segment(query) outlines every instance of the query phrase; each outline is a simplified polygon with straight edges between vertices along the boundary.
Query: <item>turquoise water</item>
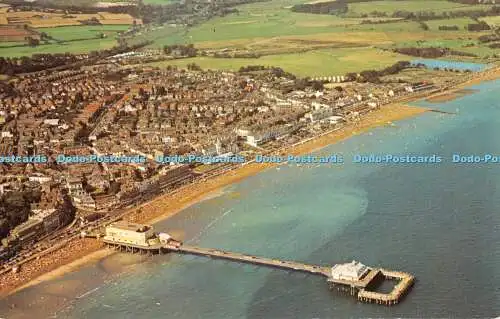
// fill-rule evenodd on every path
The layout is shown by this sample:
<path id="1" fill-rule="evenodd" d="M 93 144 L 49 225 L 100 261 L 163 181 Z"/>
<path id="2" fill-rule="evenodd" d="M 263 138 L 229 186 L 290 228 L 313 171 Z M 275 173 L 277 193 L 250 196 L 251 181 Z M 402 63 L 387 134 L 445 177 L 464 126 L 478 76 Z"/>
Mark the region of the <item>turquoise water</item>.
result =
<path id="1" fill-rule="evenodd" d="M 430 59 L 418 59 L 410 62 L 413 64 L 424 64 L 428 68 L 438 68 L 443 69 L 445 68 L 466 71 L 464 70 L 469 70 L 474 72 L 478 72 L 486 69 L 489 66 L 485 64 L 467 62 L 455 61 L 446 60 Z"/>
<path id="2" fill-rule="evenodd" d="M 224 194 L 191 207 L 176 216 L 157 225 L 157 229 L 172 231 L 185 230 L 184 239 L 191 244 L 323 265 L 359 260 L 369 265 L 411 272 L 419 279 L 414 288 L 402 304 L 391 308 L 355 302 L 354 298 L 329 291 L 322 277 L 192 256 L 160 256 L 136 265 L 132 270 L 111 279 L 98 271 L 100 265 L 88 267 L 58 280 L 67 283 L 77 278 L 95 282 L 97 290 L 84 286 L 89 292 L 80 298 L 66 301 L 70 306 L 57 314 L 57 318 L 315 318 L 392 317 L 492 317 L 500 315 L 500 164 L 459 165 L 450 163 L 449 158 L 453 153 L 500 153 L 500 105 L 498 101 L 500 85 L 498 81 L 475 86 L 477 93 L 442 104 L 431 104 L 435 108 L 458 113 L 454 115 L 429 113 L 369 132 L 321 150 L 320 154 L 343 154 L 346 164 L 282 166 L 280 170 L 271 169 L 227 188 Z M 350 159 L 357 153 L 437 154 L 443 156 L 442 164 L 354 164 Z M 9 299 L 8 303 L 25 301 L 31 296 L 54 297 L 55 293 L 46 287 L 28 290 Z"/>

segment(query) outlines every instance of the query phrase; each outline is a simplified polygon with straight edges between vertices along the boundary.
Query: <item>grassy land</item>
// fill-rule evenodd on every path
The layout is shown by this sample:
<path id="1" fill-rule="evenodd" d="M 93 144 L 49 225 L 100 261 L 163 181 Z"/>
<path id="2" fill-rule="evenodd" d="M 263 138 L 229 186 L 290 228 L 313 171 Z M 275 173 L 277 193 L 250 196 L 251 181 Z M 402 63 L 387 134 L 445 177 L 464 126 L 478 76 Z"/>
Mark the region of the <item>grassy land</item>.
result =
<path id="1" fill-rule="evenodd" d="M 143 0 L 144 4 L 159 5 L 164 5 L 169 4 L 174 2 L 178 2 L 178 0 Z"/>
<path id="2" fill-rule="evenodd" d="M 188 42 L 185 37 L 186 29 L 181 26 L 162 26 L 158 27 L 154 27 L 147 31 L 143 31 L 127 41 L 130 43 L 135 42 L 141 42 L 145 40 L 150 40 L 155 42 L 150 47 L 160 48 L 166 45 L 173 44 L 184 43 Z"/>
<path id="3" fill-rule="evenodd" d="M 48 2 L 55 5 L 74 6 L 88 7 L 92 6 L 98 2 L 98 0 L 49 0 Z"/>
<path id="4" fill-rule="evenodd" d="M 7 57 L 30 56 L 37 53 L 86 53 L 95 50 L 109 49 L 117 44 L 116 40 L 111 38 L 105 39 L 95 39 L 63 43 L 59 44 L 43 44 L 36 47 L 28 47 L 30 46 L 5 48 L 0 47 L 0 56 Z"/>
<path id="5" fill-rule="evenodd" d="M 14 42 L 10 41 L 8 42 L 0 42 L 0 48 L 9 47 L 15 46 L 22 45 L 26 44 L 26 42 Z"/>
<path id="6" fill-rule="evenodd" d="M 239 13 L 213 19 L 187 30 L 180 28 L 169 27 L 148 32 L 142 37 L 153 39 L 156 47 L 176 43 L 194 43 L 196 47 L 203 49 L 213 49 L 230 48 L 258 52 L 265 55 L 258 59 L 221 59 L 205 57 L 154 63 L 158 66 L 173 65 L 184 66 L 193 62 L 204 68 L 237 70 L 242 66 L 254 64 L 280 67 L 299 76 L 320 76 L 337 75 L 369 69 L 379 69 L 401 60 L 410 60 L 414 58 L 379 50 L 375 47 L 391 48 L 397 46 L 440 46 L 483 55 L 492 55 L 492 49 L 479 45 L 475 39 L 482 33 L 468 33 L 463 27 L 472 21 L 468 18 L 428 21 L 430 30 L 424 31 L 418 23 L 413 21 L 404 21 L 381 24 L 361 24 L 360 14 L 375 11 L 385 11 L 389 14 L 396 10 L 419 11 L 437 10 L 445 11 L 478 9 L 482 6 L 469 6 L 441 0 L 425 1 L 425 9 L 422 5 L 422 0 L 398 1 L 390 0 L 350 4 L 354 9 L 349 18 L 330 15 L 320 15 L 291 12 L 290 7 L 305 0 L 278 0 L 274 1 L 249 4 L 238 7 Z M 458 25 L 460 30 L 456 31 L 438 31 L 439 25 Z M 305 50 L 310 51 L 298 53 Z"/>
<path id="7" fill-rule="evenodd" d="M 311 40 L 321 38 L 321 41 L 340 42 L 346 41 L 351 43 L 353 38 L 357 39 L 358 43 L 368 45 L 372 44 L 376 45 L 380 44 L 380 39 L 394 43 L 402 41 L 431 39 L 468 37 L 468 35 L 463 28 L 459 31 L 451 33 L 437 30 L 438 26 L 447 22 L 463 26 L 470 20 L 466 19 L 452 19 L 448 21 L 439 20 L 430 22 L 431 30 L 424 32 L 416 22 L 406 21 L 383 24 L 360 24 L 363 18 L 347 18 L 331 15 L 321 15 L 301 13 L 295 13 L 290 10 L 291 6 L 304 0 L 279 0 L 275 1 L 249 4 L 238 7 L 239 13 L 213 19 L 186 31 L 178 29 L 174 31 L 170 28 L 164 31 L 158 30 L 143 35 L 143 37 L 153 39 L 156 47 L 161 47 L 166 44 L 181 43 L 193 43 L 202 48 L 222 48 L 226 47 L 247 48 L 258 51 L 260 45 L 277 46 L 289 41 L 284 38 L 305 37 Z M 380 1 L 352 4 L 356 5 L 369 5 L 372 10 L 382 11 L 386 8 L 391 8 L 423 10 L 421 0 L 415 1 Z M 428 3 L 432 6 L 440 8 L 459 8 L 470 7 L 441 0 L 426 1 L 425 11 L 429 8 Z"/>
<path id="8" fill-rule="evenodd" d="M 127 25 L 98 25 L 96 26 L 71 26 L 57 27 L 45 29 L 42 30 L 55 39 L 65 41 L 77 39 L 88 39 L 97 38 L 102 32 L 108 37 L 113 37 L 119 32 L 125 31 L 130 27 Z"/>
<path id="9" fill-rule="evenodd" d="M 129 26 L 125 25 L 103 25 L 99 26 L 72 26 L 58 27 L 43 29 L 43 31 L 57 40 L 70 42 L 55 43 L 54 41 L 48 44 L 43 43 L 36 47 L 28 47 L 25 42 L 0 42 L 0 56 L 5 57 L 28 56 L 37 53 L 85 53 L 96 50 L 108 49 L 116 45 L 115 35 L 119 32 L 127 30 Z M 102 39 L 96 38 L 102 33 L 108 36 Z M 72 41 L 70 40 L 84 39 L 80 41 Z M 14 45 L 22 45 L 26 46 L 20 46 L 12 47 Z"/>
<path id="10" fill-rule="evenodd" d="M 473 10 L 492 7 L 487 5 L 467 5 L 451 2 L 444 0 L 406 0 L 402 1 L 396 0 L 383 0 L 385 1 L 362 2 L 349 4 L 349 15 L 356 16 L 364 14 L 368 14 L 374 11 L 385 12 L 389 15 L 397 11 L 409 11 L 413 12 L 424 11 L 431 11 L 435 12 L 452 11 Z"/>
<path id="11" fill-rule="evenodd" d="M 173 65 L 184 67 L 190 63 L 196 63 L 204 69 L 212 69 L 237 70 L 243 66 L 252 65 L 279 66 L 288 71 L 300 76 L 326 76 L 343 75 L 349 72 L 353 72 L 368 69 L 378 69 L 391 65 L 396 62 L 402 60 L 406 60 L 409 58 L 402 55 L 386 52 L 371 48 L 342 48 L 340 49 L 326 49 L 311 51 L 303 53 L 283 54 L 266 56 L 256 59 L 246 59 L 242 58 L 226 59 L 207 57 L 200 57 L 170 61 L 156 62 L 151 65 L 163 67 L 167 65 Z"/>
<path id="12" fill-rule="evenodd" d="M 435 31 L 439 31 L 439 26 L 458 26 L 459 30 L 462 31 L 466 28 L 468 24 L 475 23 L 472 19 L 468 18 L 454 18 L 454 19 L 432 20 L 424 22 L 429 26 L 430 30 Z M 458 32 L 456 31 L 440 31 L 443 32 Z"/>
<path id="13" fill-rule="evenodd" d="M 444 47 L 460 51 L 472 53 L 482 57 L 495 54 L 496 52 L 498 55 L 499 49 L 492 49 L 487 46 L 487 44 L 482 44 L 478 41 L 474 39 L 470 40 L 466 38 L 464 39 L 437 39 L 431 40 L 409 41 L 397 43 L 394 47 Z M 452 31 L 446 31 L 449 32 L 454 32 Z"/>
<path id="14" fill-rule="evenodd" d="M 238 13 L 212 19 L 189 29 L 173 25 L 149 28 L 129 39 L 129 44 L 149 39 L 155 42 L 150 46 L 157 48 L 176 43 L 193 43 L 197 47 L 203 49 L 233 48 L 257 52 L 266 55 L 258 59 L 220 59 L 205 57 L 156 63 L 161 66 L 170 64 L 184 66 L 194 62 L 205 68 L 236 70 L 243 66 L 254 64 L 280 66 L 286 70 L 301 76 L 341 75 L 350 72 L 375 68 L 379 69 L 400 60 L 409 60 L 413 58 L 379 50 L 375 47 L 390 48 L 396 46 L 443 46 L 483 55 L 491 55 L 492 49 L 479 45 L 475 39 L 482 33 L 469 33 L 464 30 L 464 26 L 472 21 L 466 18 L 458 19 L 427 21 L 430 30 L 424 31 L 418 23 L 411 21 L 403 21 L 381 24 L 362 24 L 361 14 L 367 14 L 373 11 L 383 11 L 389 14 L 397 10 L 416 11 L 433 11 L 437 12 L 458 10 L 479 9 L 484 6 L 469 6 L 442 0 L 405 0 L 401 1 L 389 0 L 349 4 L 350 10 L 347 18 L 333 15 L 320 15 L 291 12 L 290 7 L 298 3 L 308 2 L 310 0 L 273 0 L 268 2 L 254 3 L 237 7 Z M 0 56 L 28 55 L 35 52 L 82 52 L 110 47 L 115 44 L 114 35 L 117 31 L 126 29 L 126 26 L 87 26 L 83 27 L 63 27 L 44 30 L 57 39 L 68 40 L 83 38 L 96 38 L 101 32 L 107 34 L 108 38 L 71 42 L 59 45 L 55 44 L 45 45 L 35 48 L 0 48 Z M 438 31 L 439 25 L 459 25 L 460 31 Z M 146 2 L 159 4 L 178 0 L 145 0 Z"/>
<path id="15" fill-rule="evenodd" d="M 500 16 L 496 16 L 494 17 L 486 17 L 479 19 L 484 21 L 490 25 L 500 26 Z"/>

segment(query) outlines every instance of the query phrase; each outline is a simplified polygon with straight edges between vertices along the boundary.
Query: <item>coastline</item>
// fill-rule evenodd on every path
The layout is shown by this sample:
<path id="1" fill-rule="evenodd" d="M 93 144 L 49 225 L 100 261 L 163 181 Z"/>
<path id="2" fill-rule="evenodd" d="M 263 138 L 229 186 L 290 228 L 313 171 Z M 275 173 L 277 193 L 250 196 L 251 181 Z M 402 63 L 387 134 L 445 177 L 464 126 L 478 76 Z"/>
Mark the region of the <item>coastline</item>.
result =
<path id="1" fill-rule="evenodd" d="M 0 276 L 0 299 L 21 290 L 59 277 L 89 263 L 99 260 L 112 254 L 112 251 L 107 251 L 94 239 L 75 239 L 65 247 L 22 266 L 21 272 L 13 276 L 10 272 Z M 130 209 L 129 215 L 125 219 L 133 222 L 153 224 L 166 219 L 178 213 L 184 209 L 199 202 L 218 195 L 224 188 L 279 164 L 272 164 L 251 163 L 213 178 L 185 186 L 182 191 L 172 194 L 166 194 L 142 205 L 138 208 Z M 286 150 L 289 154 L 298 155 L 309 153 L 330 145 L 334 144 L 377 127 L 408 118 L 427 112 L 428 108 L 410 106 L 403 104 L 396 103 L 386 105 L 363 116 L 359 121 L 349 123 L 340 129 Z"/>
<path id="2" fill-rule="evenodd" d="M 6 273 L 0 276 L 0 299 L 23 289 L 59 277 L 84 265 L 101 259 L 114 253 L 103 249 L 100 243 L 93 239 L 75 239 L 65 247 L 23 265 L 19 274 Z M 201 201 L 217 195 L 225 187 L 272 167 L 278 164 L 264 164 L 252 163 L 231 171 L 223 175 L 185 186 L 182 191 L 161 196 L 136 208 L 128 210 L 127 220 L 142 223 L 154 223 L 168 218 L 178 213 L 184 209 Z M 334 144 L 377 127 L 408 118 L 427 112 L 428 108 L 415 107 L 399 103 L 386 105 L 363 116 L 359 121 L 350 123 L 338 130 L 311 140 L 303 144 L 287 149 L 288 153 L 296 155 L 309 153 L 329 145 Z M 409 101 L 450 94 L 469 86 L 496 79 L 500 77 L 500 68 L 494 68 L 466 82 L 438 93 L 423 97 L 417 97 Z"/>

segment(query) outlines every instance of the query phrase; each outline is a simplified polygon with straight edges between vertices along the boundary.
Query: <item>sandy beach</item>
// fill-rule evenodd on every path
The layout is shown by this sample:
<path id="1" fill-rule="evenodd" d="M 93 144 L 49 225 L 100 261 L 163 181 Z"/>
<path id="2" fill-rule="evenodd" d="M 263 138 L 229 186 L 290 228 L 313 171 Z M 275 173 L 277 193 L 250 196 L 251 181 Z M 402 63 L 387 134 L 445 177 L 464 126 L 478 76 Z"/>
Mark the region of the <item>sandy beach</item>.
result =
<path id="1" fill-rule="evenodd" d="M 94 239 L 75 239 L 66 246 L 58 250 L 23 265 L 20 272 L 14 275 L 10 273 L 0 275 L 0 298 L 8 295 L 30 286 L 53 279 L 84 265 L 103 258 L 112 253 L 103 249 L 100 243 Z M 126 219 L 132 221 L 142 223 L 154 223 L 172 216 L 186 208 L 208 197 L 216 196 L 223 188 L 276 165 L 253 163 L 239 168 L 217 177 L 185 186 L 180 192 L 161 196 L 137 208 L 131 209 Z M 359 121 L 348 123 L 341 129 L 314 139 L 295 147 L 289 149 L 286 153 L 295 155 L 306 154 L 364 132 L 376 127 L 390 124 L 395 121 L 413 117 L 428 111 L 428 109 L 397 103 L 384 106 L 363 116 Z M 494 68 L 467 82 L 445 92 L 426 97 L 429 99 L 455 92 L 468 86 L 485 81 L 500 78 L 500 68 Z"/>

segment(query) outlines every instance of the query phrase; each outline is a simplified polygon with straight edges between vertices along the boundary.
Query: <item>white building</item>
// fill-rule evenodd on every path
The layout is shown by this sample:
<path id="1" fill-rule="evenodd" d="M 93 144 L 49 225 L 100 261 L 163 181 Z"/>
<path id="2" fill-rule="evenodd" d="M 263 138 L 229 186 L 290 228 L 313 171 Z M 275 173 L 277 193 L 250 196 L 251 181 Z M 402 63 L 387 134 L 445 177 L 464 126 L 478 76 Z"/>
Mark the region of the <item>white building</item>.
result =
<path id="1" fill-rule="evenodd" d="M 59 119 L 45 119 L 44 122 L 44 124 L 51 126 L 57 126 L 59 123 Z"/>
<path id="2" fill-rule="evenodd" d="M 51 176 L 37 175 L 33 175 L 28 177 L 29 181 L 39 182 L 40 184 L 44 183 L 49 182 L 53 179 L 52 178 Z"/>
<path id="3" fill-rule="evenodd" d="M 370 270 L 370 268 L 361 263 L 356 261 L 352 261 L 351 263 L 338 264 L 331 268 L 331 275 L 332 279 L 337 280 L 342 280 L 355 281 L 359 280 L 367 274 Z"/>
<path id="4" fill-rule="evenodd" d="M 309 120 L 313 123 L 320 120 L 331 117 L 336 115 L 336 111 L 332 108 L 320 108 L 322 109 L 315 110 L 305 114 L 304 117 Z"/>
<path id="5" fill-rule="evenodd" d="M 106 229 L 106 234 L 104 240 L 110 241 L 118 243 L 131 244 L 141 246 L 149 246 L 151 239 L 155 238 L 155 235 L 151 226 L 138 224 L 124 221 L 120 221 L 110 224 Z"/>
<path id="6" fill-rule="evenodd" d="M 158 236 L 161 243 L 167 243 L 171 240 L 173 239 L 172 236 L 166 233 L 159 233 Z"/>
<path id="7" fill-rule="evenodd" d="M 251 135 L 251 131 L 247 129 L 241 128 L 237 129 L 235 129 L 235 132 L 237 136 L 242 137 L 248 137 L 246 136 Z"/>
<path id="8" fill-rule="evenodd" d="M 332 124 L 336 124 L 345 120 L 344 119 L 342 116 L 331 116 L 327 118 L 328 122 L 328 123 Z"/>
<path id="9" fill-rule="evenodd" d="M 270 129 L 261 133 L 252 135 L 248 135 L 246 143 L 254 147 L 257 147 L 269 141 L 281 138 L 293 132 L 299 128 L 299 125 L 286 124 L 286 125 Z"/>

